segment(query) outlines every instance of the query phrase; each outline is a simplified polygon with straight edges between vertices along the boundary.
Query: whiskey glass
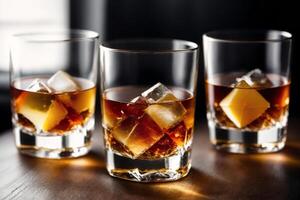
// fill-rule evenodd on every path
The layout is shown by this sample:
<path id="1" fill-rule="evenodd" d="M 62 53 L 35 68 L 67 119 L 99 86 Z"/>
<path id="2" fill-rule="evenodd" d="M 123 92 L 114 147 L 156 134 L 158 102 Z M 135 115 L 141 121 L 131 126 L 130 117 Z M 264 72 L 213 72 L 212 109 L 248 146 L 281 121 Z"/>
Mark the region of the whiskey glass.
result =
<path id="1" fill-rule="evenodd" d="M 10 57 L 10 77 L 11 99 L 13 130 L 16 146 L 21 153 L 36 157 L 57 159 L 62 158 L 68 158 L 81 156 L 87 154 L 91 146 L 91 138 L 94 127 L 94 116 L 96 89 L 97 68 L 99 64 L 99 50 L 98 33 L 85 30 L 63 30 L 65 31 L 26 33 L 22 33 L 14 35 L 11 46 Z"/>
<path id="2" fill-rule="evenodd" d="M 210 140 L 216 149 L 236 153 L 254 153 L 275 152 L 280 150 L 284 147 L 287 135 L 287 130 L 290 82 L 290 59 L 292 36 L 289 32 L 273 30 L 245 31 L 233 30 L 231 31 L 215 31 L 204 34 L 203 39 L 205 70 L 206 87 L 207 117 L 209 129 Z"/>
<path id="3" fill-rule="evenodd" d="M 187 175 L 191 167 L 191 147 L 194 124 L 195 100 L 197 73 L 197 60 L 198 48 L 197 44 L 188 41 L 167 39 L 128 39 L 122 40 L 109 41 L 102 44 L 100 50 L 101 69 L 102 119 L 107 166 L 108 173 L 112 176 L 139 182 L 159 182 L 176 180 Z"/>

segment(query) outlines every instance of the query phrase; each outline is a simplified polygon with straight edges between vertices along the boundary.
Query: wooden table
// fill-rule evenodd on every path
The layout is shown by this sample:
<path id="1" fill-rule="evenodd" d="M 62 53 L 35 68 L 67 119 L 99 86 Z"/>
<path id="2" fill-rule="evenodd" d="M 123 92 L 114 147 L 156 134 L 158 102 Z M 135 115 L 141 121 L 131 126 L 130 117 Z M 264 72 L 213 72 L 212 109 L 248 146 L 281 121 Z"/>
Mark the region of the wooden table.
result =
<path id="1" fill-rule="evenodd" d="M 141 200 L 152 199 L 220 199 L 224 200 L 245 199 L 300 199 L 300 132 L 300 119 L 294 119 L 290 121 L 288 142 L 286 148 L 279 153 L 255 155 L 241 155 L 216 152 L 209 143 L 207 129 L 203 124 L 196 130 L 193 146 L 193 167 L 189 175 L 185 178 L 176 182 L 148 184 L 141 184 L 110 177 L 106 172 L 103 153 L 102 134 L 98 130 L 94 137 L 95 143 L 94 148 L 88 156 L 76 159 L 54 160 L 32 158 L 18 154 L 13 142 L 13 136 L 10 131 L 0 134 L 0 199 L 36 199 L 40 200 L 47 199 L 102 199 L 106 200 L 113 199 L 137 199 Z"/>

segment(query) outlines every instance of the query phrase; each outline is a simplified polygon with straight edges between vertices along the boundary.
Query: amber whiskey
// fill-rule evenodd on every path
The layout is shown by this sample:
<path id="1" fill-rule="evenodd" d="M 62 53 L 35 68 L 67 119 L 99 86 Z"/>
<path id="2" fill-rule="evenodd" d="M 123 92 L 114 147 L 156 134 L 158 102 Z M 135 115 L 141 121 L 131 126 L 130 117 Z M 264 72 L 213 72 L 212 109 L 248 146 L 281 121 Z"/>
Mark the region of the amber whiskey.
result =
<path id="1" fill-rule="evenodd" d="M 12 82 L 11 91 L 12 118 L 14 125 L 14 132 L 16 136 L 16 144 L 20 151 L 26 154 L 30 154 L 34 152 L 35 156 L 42 157 L 58 158 L 72 156 L 78 156 L 86 153 L 90 147 L 91 136 L 94 126 L 94 113 L 96 89 L 94 83 L 88 80 L 81 78 L 72 78 L 72 81 L 76 82 L 76 88 L 69 91 L 51 91 L 50 86 L 47 86 L 48 77 L 30 77 L 16 80 Z"/>
<path id="2" fill-rule="evenodd" d="M 214 78 L 206 81 L 207 111 L 207 116 L 209 124 L 211 141 L 218 148 L 229 148 L 233 151 L 237 152 L 241 151 L 251 152 L 258 147 L 261 147 L 261 152 L 267 152 L 273 148 L 273 150 L 278 150 L 282 148 L 286 137 L 286 130 L 288 113 L 289 99 L 289 93 L 290 83 L 285 77 L 275 74 L 266 74 L 264 82 L 253 82 L 252 86 L 245 80 L 236 78 L 242 77 L 242 73 L 232 73 L 230 74 L 221 74 L 214 76 Z"/>
<path id="3" fill-rule="evenodd" d="M 174 166 L 178 158 L 189 161 L 191 143 L 192 139 L 194 122 L 194 97 L 189 91 L 179 88 L 169 88 L 168 92 L 164 93 L 165 85 L 157 84 L 150 89 L 141 87 L 132 86 L 118 87 L 105 90 L 102 96 L 102 120 L 104 131 L 104 138 L 108 160 L 108 170 L 111 175 L 117 175 L 127 179 L 132 179 L 132 177 L 127 177 L 136 173 L 140 177 L 144 176 L 140 174 L 146 174 L 146 178 L 151 172 L 151 167 L 155 166 L 157 173 L 157 168 L 161 167 L 158 171 L 165 173 L 172 168 L 180 168 L 182 175 L 186 174 L 190 167 L 190 162 L 182 163 L 182 167 Z M 166 163 L 173 159 L 175 162 L 169 164 L 169 169 L 165 168 Z M 114 164 L 110 165 L 112 159 L 114 159 Z M 120 166 L 116 166 L 119 162 Z"/>
<path id="4" fill-rule="evenodd" d="M 128 87 L 110 89 L 104 92 L 102 105 L 103 111 L 103 126 L 105 131 L 106 147 L 121 155 L 136 159 L 157 159 L 166 157 L 177 153 L 182 148 L 187 148 L 191 142 L 194 116 L 194 98 L 188 91 L 178 88 L 171 90 L 182 98 L 176 102 L 172 101 L 159 103 L 135 102 L 129 102 L 127 97 L 134 97 L 138 92 L 144 90 L 140 88 Z M 168 117 L 179 118 L 174 120 L 174 124 L 164 124 L 163 111 L 168 112 L 169 107 L 174 114 L 171 113 Z M 161 119 L 155 119 L 161 114 Z M 167 108 L 166 111 L 162 109 Z M 150 112 L 157 112 L 154 114 Z"/>

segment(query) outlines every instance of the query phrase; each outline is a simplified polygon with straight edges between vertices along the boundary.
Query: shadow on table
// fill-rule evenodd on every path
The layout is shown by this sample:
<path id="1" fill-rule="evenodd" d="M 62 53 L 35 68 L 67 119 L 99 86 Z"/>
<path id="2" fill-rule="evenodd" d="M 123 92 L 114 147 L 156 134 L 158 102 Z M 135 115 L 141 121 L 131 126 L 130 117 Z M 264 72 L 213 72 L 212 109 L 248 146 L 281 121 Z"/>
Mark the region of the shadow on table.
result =
<path id="1" fill-rule="evenodd" d="M 80 195 L 84 194 L 89 199 L 93 199 L 98 192 L 105 189 L 106 184 L 101 181 L 108 178 L 105 167 L 105 162 L 103 154 L 99 151 L 92 150 L 89 154 L 83 157 L 71 159 L 59 159 L 61 160 L 35 158 L 19 154 L 17 164 L 22 166 L 20 168 L 24 174 L 18 179 L 23 179 L 29 184 L 33 191 L 39 191 L 47 199 L 64 199 L 60 197 L 67 197 L 71 199 L 83 199 Z"/>
<path id="2" fill-rule="evenodd" d="M 287 197 L 289 192 L 295 192 L 296 190 L 291 190 L 283 183 L 297 181 L 298 176 L 293 176 L 289 179 L 288 174 L 293 174 L 300 168 L 300 144 L 296 143 L 288 143 L 285 149 L 279 153 L 265 154 L 243 155 L 222 153 L 211 149 L 197 155 L 199 160 L 206 160 L 200 166 L 198 163 L 197 168 L 192 168 L 188 176 L 180 180 L 173 182 L 144 184 L 132 182 L 110 177 L 106 172 L 105 165 L 104 152 L 99 149 L 93 150 L 86 156 L 81 158 L 56 160 L 34 158 L 20 155 L 19 157 L 21 165 L 29 172 L 28 177 L 34 177 L 32 181 L 34 187 L 40 188 L 45 191 L 50 191 L 47 197 L 55 199 L 57 193 L 72 194 L 74 195 L 84 193 L 87 199 L 93 199 L 96 195 L 103 194 L 107 195 L 107 199 L 113 198 L 118 199 L 151 199 L 230 199 L 229 196 L 239 198 L 240 196 L 259 197 L 264 190 L 266 199 L 275 191 L 282 191 L 278 197 Z M 249 187 L 255 183 L 255 187 Z M 76 194 L 71 192 L 76 190 Z"/>
<path id="3" fill-rule="evenodd" d="M 79 180 L 92 179 L 96 176 L 102 175 L 106 173 L 104 156 L 100 153 L 93 151 L 91 151 L 87 156 L 71 159 L 62 159 L 58 160 L 54 159 L 47 159 L 35 158 L 20 154 L 19 157 L 22 164 L 26 169 L 31 171 L 36 177 L 40 177 L 43 179 L 47 179 L 48 182 L 51 181 L 55 182 L 58 181 L 62 183 L 75 183 Z"/>
<path id="4" fill-rule="evenodd" d="M 278 154 L 281 155 L 282 155 L 284 159 L 281 159 L 288 164 L 292 165 L 296 165 L 296 166 L 300 167 L 300 144 L 299 142 L 296 142 L 292 143 L 288 143 L 284 149 Z"/>
<path id="5" fill-rule="evenodd" d="M 197 199 L 213 199 L 204 192 L 207 191 L 208 187 L 212 187 L 212 182 L 215 188 L 220 188 L 224 183 L 219 180 L 209 176 L 196 169 L 192 168 L 188 176 L 180 180 L 174 182 L 158 183 L 138 183 L 126 181 L 115 178 L 113 184 L 117 188 L 123 190 L 117 192 L 126 193 L 132 193 L 132 195 L 137 196 L 137 199 Z"/>

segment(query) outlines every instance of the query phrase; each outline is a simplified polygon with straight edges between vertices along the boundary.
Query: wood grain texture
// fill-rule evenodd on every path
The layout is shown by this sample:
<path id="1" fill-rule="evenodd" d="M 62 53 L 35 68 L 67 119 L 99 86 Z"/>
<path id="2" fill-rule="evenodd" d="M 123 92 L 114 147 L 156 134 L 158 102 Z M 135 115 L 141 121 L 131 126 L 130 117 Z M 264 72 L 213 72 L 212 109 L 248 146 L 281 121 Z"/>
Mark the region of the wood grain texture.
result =
<path id="1" fill-rule="evenodd" d="M 113 178 L 106 173 L 102 139 L 102 133 L 98 130 L 94 136 L 94 148 L 88 156 L 76 159 L 54 160 L 33 158 L 21 155 L 17 151 L 14 145 L 13 136 L 10 131 L 0 134 L 0 199 L 20 199 L 25 200 L 40 199 L 94 199 L 107 200 L 114 199 L 123 200 L 175 199 L 181 200 L 206 199 L 220 199 L 224 200 L 241 199 L 300 199 L 300 140 L 299 125 L 300 119 L 290 120 L 288 142 L 286 148 L 279 153 L 242 155 L 222 153 L 215 151 L 209 143 L 206 125 L 202 125 L 196 131 L 194 140 L 192 157 L 193 161 L 193 167 L 189 175 L 185 178 L 176 182 L 148 184 L 140 184 Z"/>

